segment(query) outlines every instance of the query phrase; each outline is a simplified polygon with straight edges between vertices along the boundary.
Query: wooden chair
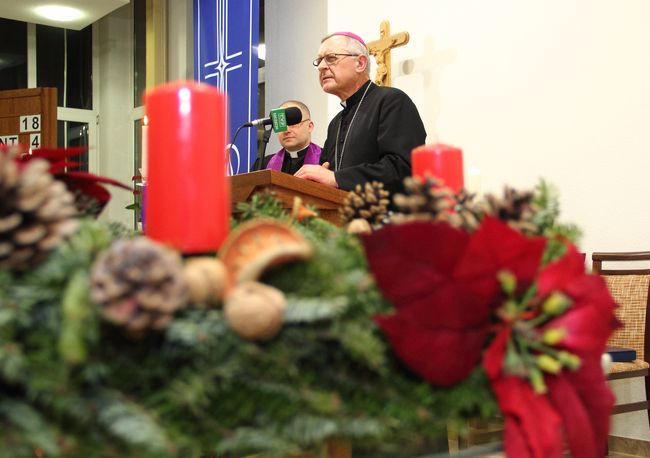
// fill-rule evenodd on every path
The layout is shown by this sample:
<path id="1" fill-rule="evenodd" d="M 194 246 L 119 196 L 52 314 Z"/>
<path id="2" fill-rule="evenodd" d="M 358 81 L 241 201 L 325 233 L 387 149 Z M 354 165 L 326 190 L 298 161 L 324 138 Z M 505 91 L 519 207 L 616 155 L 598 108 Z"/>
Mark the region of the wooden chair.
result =
<path id="1" fill-rule="evenodd" d="M 650 339 L 648 335 L 650 315 L 647 311 L 650 307 L 650 268 L 639 268 L 635 267 L 621 268 L 624 263 L 628 267 L 632 261 L 650 261 L 650 251 L 648 252 L 623 252 L 619 253 L 603 252 L 596 252 L 592 253 L 593 273 L 603 276 L 613 297 L 620 306 L 616 312 L 618 319 L 623 323 L 623 327 L 615 332 L 610 338 L 607 345 L 615 347 L 631 348 L 636 351 L 637 359 L 632 362 L 613 362 L 608 375 L 608 380 L 614 380 L 641 377 L 645 379 L 646 400 L 614 406 L 613 414 L 644 410 L 648 413 L 648 419 L 650 423 L 650 404 L 647 397 L 650 392 L 649 368 L 650 350 Z M 607 268 L 603 268 L 603 262 L 608 263 Z"/>

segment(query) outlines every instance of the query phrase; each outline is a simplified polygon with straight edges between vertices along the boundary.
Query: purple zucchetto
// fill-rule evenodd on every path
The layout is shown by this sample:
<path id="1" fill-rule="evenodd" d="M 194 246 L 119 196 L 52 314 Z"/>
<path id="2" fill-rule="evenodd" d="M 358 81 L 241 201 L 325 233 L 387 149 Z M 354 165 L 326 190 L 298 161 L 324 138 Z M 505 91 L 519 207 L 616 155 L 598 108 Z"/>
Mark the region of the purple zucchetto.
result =
<path id="1" fill-rule="evenodd" d="M 343 31 L 339 32 L 335 32 L 329 35 L 330 37 L 333 36 L 345 36 L 353 39 L 357 41 L 367 48 L 367 46 L 364 40 L 358 35 L 351 32 L 348 32 Z"/>

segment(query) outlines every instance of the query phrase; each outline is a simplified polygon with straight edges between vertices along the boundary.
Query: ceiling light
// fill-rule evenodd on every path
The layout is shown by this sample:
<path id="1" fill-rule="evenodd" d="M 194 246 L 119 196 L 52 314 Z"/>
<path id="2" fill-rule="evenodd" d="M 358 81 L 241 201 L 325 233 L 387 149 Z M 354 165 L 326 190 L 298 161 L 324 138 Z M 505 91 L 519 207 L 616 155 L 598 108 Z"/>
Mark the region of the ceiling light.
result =
<path id="1" fill-rule="evenodd" d="M 84 14 L 81 10 L 74 8 L 56 5 L 45 5 L 34 8 L 34 11 L 39 15 L 47 19 L 60 22 L 68 22 L 77 20 L 83 18 Z"/>

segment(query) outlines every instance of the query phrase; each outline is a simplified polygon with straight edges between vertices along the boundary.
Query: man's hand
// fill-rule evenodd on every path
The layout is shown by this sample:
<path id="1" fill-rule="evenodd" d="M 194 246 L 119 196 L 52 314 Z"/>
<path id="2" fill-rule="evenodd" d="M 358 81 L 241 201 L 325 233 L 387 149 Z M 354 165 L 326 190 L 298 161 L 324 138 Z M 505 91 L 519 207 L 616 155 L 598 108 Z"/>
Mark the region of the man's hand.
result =
<path id="1" fill-rule="evenodd" d="M 333 170 L 329 170 L 329 163 L 326 162 L 321 165 L 304 165 L 293 175 L 297 177 L 317 182 L 333 187 L 338 187 Z"/>

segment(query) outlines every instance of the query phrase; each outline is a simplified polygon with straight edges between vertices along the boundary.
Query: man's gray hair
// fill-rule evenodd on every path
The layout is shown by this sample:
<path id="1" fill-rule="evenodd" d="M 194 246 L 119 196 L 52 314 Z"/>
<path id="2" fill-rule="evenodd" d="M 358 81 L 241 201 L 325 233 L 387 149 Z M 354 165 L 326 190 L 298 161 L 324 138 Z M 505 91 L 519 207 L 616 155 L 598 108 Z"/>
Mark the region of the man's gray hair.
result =
<path id="1" fill-rule="evenodd" d="M 367 61 L 367 65 L 365 71 L 366 75 L 370 75 L 370 57 L 369 52 L 366 46 L 357 40 L 353 38 L 346 35 L 343 35 L 336 33 L 327 36 L 322 39 L 321 42 L 322 43 L 329 39 L 333 37 L 343 37 L 345 44 L 344 46 L 347 51 L 352 54 L 361 55 L 365 56 Z"/>

